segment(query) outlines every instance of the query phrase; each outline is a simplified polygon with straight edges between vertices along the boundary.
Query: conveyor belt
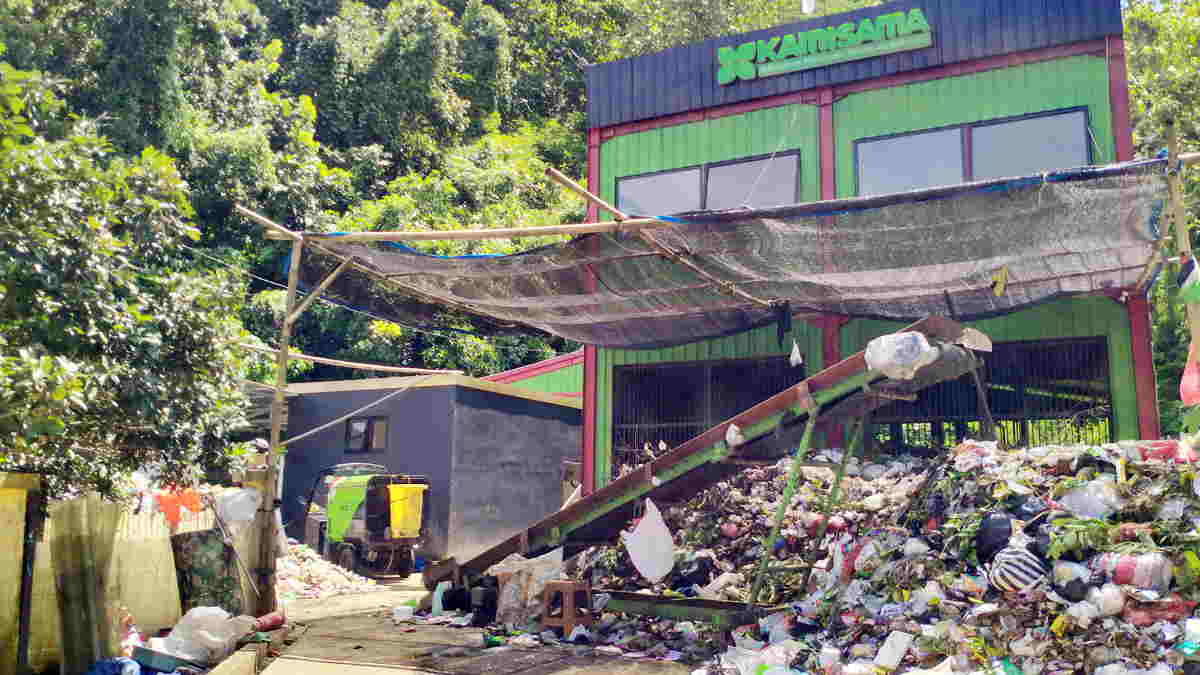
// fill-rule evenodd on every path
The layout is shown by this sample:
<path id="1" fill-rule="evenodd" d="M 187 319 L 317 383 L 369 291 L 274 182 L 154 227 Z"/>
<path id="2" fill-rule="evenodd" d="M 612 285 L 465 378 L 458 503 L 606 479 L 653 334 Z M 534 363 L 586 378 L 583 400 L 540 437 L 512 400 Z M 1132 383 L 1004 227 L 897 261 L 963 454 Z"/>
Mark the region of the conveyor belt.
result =
<path id="1" fill-rule="evenodd" d="M 956 344 L 968 339 L 962 324 L 933 315 L 900 330 L 921 332 L 942 351 L 939 360 L 920 370 L 913 380 L 893 381 L 867 368 L 863 351 L 857 353 L 687 441 L 669 452 L 464 562 L 449 560 L 425 568 L 424 581 L 430 589 L 440 580 L 474 578 L 515 552 L 531 558 L 563 545 L 566 557 L 591 545 L 610 542 L 635 515 L 638 500 L 647 497 L 660 504 L 681 503 L 717 483 L 745 469 L 748 464 L 775 462 L 795 449 L 810 410 L 818 409 L 819 428 L 841 424 L 895 399 L 967 373 L 975 364 L 975 356 Z M 737 424 L 746 442 L 730 449 L 724 441 L 729 424 Z"/>

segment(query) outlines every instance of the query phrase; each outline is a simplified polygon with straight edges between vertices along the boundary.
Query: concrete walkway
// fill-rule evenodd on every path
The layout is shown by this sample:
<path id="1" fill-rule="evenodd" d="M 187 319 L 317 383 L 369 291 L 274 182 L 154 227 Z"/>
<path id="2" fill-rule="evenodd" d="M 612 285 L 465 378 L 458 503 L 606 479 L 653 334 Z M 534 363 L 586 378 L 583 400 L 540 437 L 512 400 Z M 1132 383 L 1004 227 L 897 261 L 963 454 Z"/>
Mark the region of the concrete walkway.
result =
<path id="1" fill-rule="evenodd" d="M 319 601 L 299 601 L 288 605 L 288 616 L 292 629 L 288 642 L 292 644 L 262 672 L 266 675 L 367 675 L 404 673 L 436 673 L 446 675 L 483 675 L 496 672 L 505 675 L 689 675 L 691 668 L 680 664 L 636 661 L 605 655 L 596 655 L 589 647 L 565 646 L 519 649 L 506 646 L 483 649 L 481 629 L 418 624 L 393 625 L 390 608 L 426 594 L 416 577 L 409 582 L 374 593 L 338 597 Z"/>

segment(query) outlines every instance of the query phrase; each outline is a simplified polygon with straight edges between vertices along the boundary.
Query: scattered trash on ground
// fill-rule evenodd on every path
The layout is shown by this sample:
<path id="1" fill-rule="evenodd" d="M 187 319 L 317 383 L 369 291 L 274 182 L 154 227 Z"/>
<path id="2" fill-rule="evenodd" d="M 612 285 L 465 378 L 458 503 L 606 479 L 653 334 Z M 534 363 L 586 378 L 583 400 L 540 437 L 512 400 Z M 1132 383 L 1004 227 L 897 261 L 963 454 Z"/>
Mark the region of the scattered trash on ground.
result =
<path id="1" fill-rule="evenodd" d="M 379 584 L 373 580 L 354 573 L 325 560 L 314 550 L 302 544 L 289 543 L 288 556 L 278 558 L 276 589 L 281 602 L 286 603 L 296 599 L 320 599 L 340 595 L 375 591 L 380 589 Z"/>

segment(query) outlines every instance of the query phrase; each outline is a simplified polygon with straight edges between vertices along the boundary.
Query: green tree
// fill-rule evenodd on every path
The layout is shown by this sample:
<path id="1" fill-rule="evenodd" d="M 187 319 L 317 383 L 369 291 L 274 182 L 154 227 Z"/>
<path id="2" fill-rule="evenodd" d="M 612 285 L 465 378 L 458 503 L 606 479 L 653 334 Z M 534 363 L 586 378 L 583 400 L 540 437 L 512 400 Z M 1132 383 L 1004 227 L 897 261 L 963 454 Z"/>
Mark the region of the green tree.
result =
<path id="1" fill-rule="evenodd" d="M 467 126 L 469 104 L 455 89 L 461 79 L 459 50 L 461 35 L 448 10 L 433 0 L 400 0 L 380 10 L 360 2 L 345 1 L 337 16 L 316 27 L 307 27 L 297 45 L 295 62 L 280 81 L 291 93 L 311 96 L 321 111 L 317 121 L 317 140 L 338 149 L 373 144 L 382 145 L 403 169 L 427 169 L 437 165 L 442 148 L 459 140 Z"/>
<path id="2" fill-rule="evenodd" d="M 0 469 L 33 469 L 48 475 L 53 494 L 94 490 L 111 495 L 120 479 L 134 469 L 154 468 L 182 485 L 197 479 L 204 470 L 227 466 L 232 460 L 226 438 L 241 422 L 243 401 L 236 377 L 245 363 L 233 347 L 243 333 L 232 312 L 242 287 L 228 276 L 194 273 L 184 242 L 198 239 L 199 232 L 190 222 L 186 187 L 170 159 L 152 148 L 129 160 L 115 155 L 109 143 L 80 121 L 62 137 L 47 137 L 47 130 L 64 126 L 64 107 L 41 76 L 0 64 Z"/>
<path id="3" fill-rule="evenodd" d="M 1175 125 L 1185 152 L 1200 147 L 1200 118 L 1195 110 L 1200 98 L 1200 55 L 1195 48 L 1200 42 L 1200 3 L 1194 0 L 1161 2 L 1131 0 L 1125 6 L 1126 44 L 1136 157 L 1151 157 L 1167 146 L 1167 122 Z M 1160 413 L 1164 434 L 1174 434 L 1180 432 L 1184 410 L 1179 398 L 1179 384 L 1186 362 L 1190 337 L 1186 322 L 1186 312 L 1177 295 L 1176 280 L 1177 266 L 1167 265 L 1153 290 L 1153 333 Z M 1200 180 L 1193 169 L 1184 174 L 1188 224 L 1194 224 L 1197 215 Z M 1191 244 L 1195 250 L 1200 244 L 1193 227 Z M 1173 236 L 1168 247 L 1174 249 Z"/>

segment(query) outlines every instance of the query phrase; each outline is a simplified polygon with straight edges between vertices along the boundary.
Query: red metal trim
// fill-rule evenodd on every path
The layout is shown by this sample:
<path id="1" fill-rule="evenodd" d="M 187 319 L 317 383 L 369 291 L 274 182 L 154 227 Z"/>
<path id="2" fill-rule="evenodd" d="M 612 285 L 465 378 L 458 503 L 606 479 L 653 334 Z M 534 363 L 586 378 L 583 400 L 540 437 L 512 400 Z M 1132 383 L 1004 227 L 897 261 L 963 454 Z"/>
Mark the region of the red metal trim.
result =
<path id="1" fill-rule="evenodd" d="M 833 109 L 834 97 L 832 88 L 826 88 L 820 92 L 818 114 L 819 123 L 821 199 L 826 200 L 836 199 L 836 140 Z"/>
<path id="2" fill-rule="evenodd" d="M 592 345 L 585 345 L 583 352 L 584 373 L 583 388 L 583 413 L 581 463 L 581 494 L 590 495 L 596 488 L 595 471 L 597 379 L 597 348 Z M 587 188 L 594 194 L 601 194 L 602 190 L 600 174 L 602 133 L 600 129 L 588 129 L 587 166 Z M 584 286 L 587 291 L 594 292 L 597 286 L 594 271 L 590 265 L 585 268 Z M 587 222 L 596 222 L 599 216 L 597 207 L 589 205 L 587 213 Z"/>
<path id="3" fill-rule="evenodd" d="M 602 141 L 619 136 L 700 121 L 709 120 L 775 107 L 792 104 L 818 104 L 818 92 L 811 90 L 761 98 L 751 101 L 714 107 L 702 110 L 685 112 L 653 119 L 624 123 L 600 129 Z"/>
<path id="4" fill-rule="evenodd" d="M 596 419 L 597 379 L 596 375 L 597 367 L 596 347 L 588 344 L 584 349 L 583 421 L 582 434 L 583 440 L 581 473 L 582 495 L 590 495 L 596 488 L 595 479 Z"/>
<path id="5" fill-rule="evenodd" d="M 840 329 L 851 320 L 848 316 L 840 315 L 828 315 L 822 318 L 822 341 L 823 363 L 828 366 L 841 361 Z M 831 446 L 836 445 L 846 448 L 845 430 L 841 424 L 831 426 L 826 432 L 826 443 Z"/>
<path id="6" fill-rule="evenodd" d="M 797 103 L 819 105 L 822 93 L 831 90 L 835 100 L 844 95 L 899 86 L 932 80 L 971 74 L 1032 63 L 1087 54 L 1102 55 L 1106 54 L 1106 39 L 1093 40 L 940 66 L 923 70 L 891 75 L 858 82 L 767 97 L 750 101 L 675 114 L 658 118 L 624 123 L 589 131 L 589 140 L 593 131 L 600 131 L 600 142 L 619 136 L 744 113 L 757 110 Z M 1123 52 L 1119 67 L 1124 68 Z M 1111 74 L 1115 59 L 1109 63 Z"/>
<path id="7" fill-rule="evenodd" d="M 529 378 L 563 369 L 582 362 L 584 357 L 581 349 L 577 351 L 565 354 L 484 377 L 482 380 L 503 383 L 511 383 L 521 381 Z"/>
<path id="8" fill-rule="evenodd" d="M 983 72 L 1044 61 L 1088 54 L 1103 55 L 1105 51 L 1105 40 L 1099 39 L 1070 44 L 951 64 L 918 71 L 897 74 L 864 81 L 840 85 L 834 88 L 837 96 L 899 86 L 939 79 Z"/>
<path id="9" fill-rule="evenodd" d="M 1137 399 L 1139 434 L 1140 439 L 1159 439 L 1161 434 L 1158 410 L 1156 379 L 1153 360 L 1149 302 L 1144 294 L 1131 293 L 1126 300 L 1125 306 L 1128 313 L 1130 325 L 1135 385 Z"/>
<path id="10" fill-rule="evenodd" d="M 601 129 L 589 129 L 587 137 L 587 180 L 588 190 L 595 194 L 599 194 L 600 186 L 600 159 Z M 589 202 L 586 215 L 586 222 L 595 222 L 599 221 L 598 206 Z"/>
<path id="11" fill-rule="evenodd" d="M 1124 42 L 1122 37 L 1113 37 L 1106 40 L 1107 47 L 1106 56 L 1108 62 L 1110 101 L 1113 131 L 1117 161 L 1127 161 L 1133 159 L 1132 128 Z"/>

